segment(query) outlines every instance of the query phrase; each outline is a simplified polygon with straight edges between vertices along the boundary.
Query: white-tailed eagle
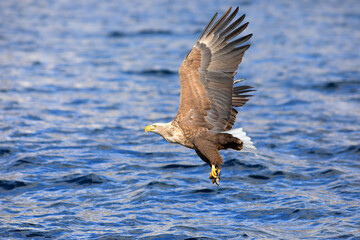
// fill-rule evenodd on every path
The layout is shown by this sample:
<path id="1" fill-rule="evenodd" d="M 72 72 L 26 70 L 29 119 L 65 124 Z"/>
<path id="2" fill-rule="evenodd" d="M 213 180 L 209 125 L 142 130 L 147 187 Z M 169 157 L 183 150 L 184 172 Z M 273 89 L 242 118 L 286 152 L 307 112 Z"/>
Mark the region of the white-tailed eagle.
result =
<path id="1" fill-rule="evenodd" d="M 210 180 L 219 185 L 220 168 L 224 161 L 218 150 L 229 149 L 240 151 L 251 151 L 256 150 L 251 140 L 241 128 L 232 130 L 238 111 L 233 107 L 242 107 L 249 99 L 247 93 L 254 90 L 249 86 L 233 86 L 242 80 L 234 80 L 237 68 L 241 62 L 245 52 L 250 46 L 249 44 L 243 45 L 251 38 L 252 34 L 237 38 L 236 37 L 248 27 L 248 22 L 241 25 L 245 14 L 233 21 L 238 12 L 238 6 L 231 14 L 231 8 L 215 23 L 217 12 L 213 17 L 202 32 L 192 49 L 184 60 L 179 70 L 181 88 L 180 93 L 180 103 L 176 117 L 170 123 L 157 123 L 147 126 L 144 130 L 157 133 L 170 143 L 176 143 L 195 150 L 199 157 L 211 167 Z"/>

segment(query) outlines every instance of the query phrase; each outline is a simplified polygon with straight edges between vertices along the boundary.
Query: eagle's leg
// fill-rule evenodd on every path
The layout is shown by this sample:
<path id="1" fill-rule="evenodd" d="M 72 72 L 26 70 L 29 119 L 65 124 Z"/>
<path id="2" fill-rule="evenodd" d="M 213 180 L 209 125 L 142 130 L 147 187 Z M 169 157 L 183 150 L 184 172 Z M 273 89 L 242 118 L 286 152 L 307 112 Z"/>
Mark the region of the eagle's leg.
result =
<path id="1" fill-rule="evenodd" d="M 211 141 L 206 139 L 210 137 L 207 135 L 209 133 L 205 132 L 205 135 L 201 135 L 195 138 L 195 146 L 196 146 L 195 150 L 199 157 L 211 167 L 210 180 L 211 178 L 213 185 L 215 182 L 218 186 L 219 185 L 221 164 L 223 164 L 223 160 L 219 152 L 218 147 L 218 146 Z M 212 135 L 209 136 L 211 137 Z"/>
<path id="2" fill-rule="evenodd" d="M 215 182 L 218 186 L 219 185 L 220 175 L 220 169 L 218 169 L 214 166 L 216 165 L 211 165 L 211 170 L 210 177 L 209 177 L 212 181 L 213 185 Z"/>

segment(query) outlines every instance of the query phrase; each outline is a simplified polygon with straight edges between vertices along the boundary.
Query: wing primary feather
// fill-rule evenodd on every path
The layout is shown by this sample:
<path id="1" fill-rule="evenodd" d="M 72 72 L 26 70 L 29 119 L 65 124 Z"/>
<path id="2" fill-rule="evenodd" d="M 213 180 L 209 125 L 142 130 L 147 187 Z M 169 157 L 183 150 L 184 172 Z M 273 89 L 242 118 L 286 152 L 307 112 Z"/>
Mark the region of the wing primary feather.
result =
<path id="1" fill-rule="evenodd" d="M 229 54 L 234 57 L 244 53 L 250 46 L 249 44 L 245 45 L 244 45 L 233 49 Z"/>
<path id="2" fill-rule="evenodd" d="M 252 34 L 250 34 L 235 40 L 229 43 L 224 47 L 215 52 L 218 53 L 221 55 L 223 55 L 227 53 L 232 51 L 235 47 L 244 43 L 249 40 L 252 36 Z M 217 55 L 216 53 L 215 55 Z"/>
<path id="3" fill-rule="evenodd" d="M 249 99 L 243 98 L 232 98 L 232 103 L 233 105 L 238 104 L 247 103 L 245 102 L 249 101 Z"/>
<path id="4" fill-rule="evenodd" d="M 234 89 L 233 93 L 236 97 L 237 96 L 244 93 L 256 91 L 253 89 L 248 89 L 250 90 L 236 91 Z"/>
<path id="5" fill-rule="evenodd" d="M 254 95 L 241 95 L 238 97 L 245 98 L 252 97 Z"/>
<path id="6" fill-rule="evenodd" d="M 214 29 L 214 36 L 210 43 L 208 44 L 211 49 L 212 47 L 213 51 L 214 52 L 215 52 L 224 47 L 225 45 L 226 47 L 227 42 L 224 41 L 224 36 L 226 35 L 221 34 L 221 31 L 223 31 L 238 13 L 239 7 L 237 7 L 230 16 L 226 19 L 225 19 L 223 23 L 217 27 L 216 32 Z"/>
<path id="7" fill-rule="evenodd" d="M 234 58 L 239 56 L 245 52 L 250 46 L 249 44 L 246 45 L 231 49 L 229 52 L 229 48 L 227 51 L 220 51 L 216 52 L 213 56 L 213 60 L 216 61 L 217 61 L 220 59 L 224 61 L 225 59 Z M 241 57 L 241 58 L 235 60 L 241 60 L 242 56 Z"/>
<path id="8" fill-rule="evenodd" d="M 236 89 L 240 89 L 240 90 L 244 89 L 245 91 L 245 89 L 254 88 L 251 86 L 246 86 L 248 85 L 244 86 L 237 86 L 233 88 Z"/>
<path id="9" fill-rule="evenodd" d="M 235 28 L 244 20 L 245 16 L 245 14 L 244 14 L 236 20 L 221 33 L 222 35 L 226 35 L 227 33 L 231 31 Z"/>
<path id="10" fill-rule="evenodd" d="M 235 97 L 237 98 L 232 98 L 232 104 L 246 103 L 246 102 L 250 100 L 246 98 L 241 98 Z"/>
<path id="11" fill-rule="evenodd" d="M 232 8 L 230 7 L 227 12 L 223 14 L 223 15 L 213 26 L 208 32 L 206 35 L 207 38 L 211 33 L 212 33 L 216 31 L 221 25 L 224 21 L 231 11 Z"/>
<path id="12" fill-rule="evenodd" d="M 235 28 L 237 27 L 237 25 L 241 23 L 245 15 L 244 15 L 238 19 L 232 24 L 227 28 L 224 31 L 224 29 L 231 21 L 235 16 L 235 13 L 237 13 L 238 7 L 230 16 L 230 17 L 225 20 L 225 21 L 218 29 L 214 34 L 214 38 L 211 42 L 210 48 L 211 46 L 214 50 L 214 52 L 216 52 L 227 46 L 228 42 L 231 39 L 226 39 L 226 34 L 227 34 Z"/>
<path id="13" fill-rule="evenodd" d="M 225 41 L 228 41 L 240 34 L 240 33 L 246 29 L 249 23 L 248 21 L 247 23 L 246 23 L 242 25 L 241 26 L 230 33 L 225 37 Z"/>
<path id="14" fill-rule="evenodd" d="M 217 11 L 212 18 L 206 26 L 200 35 L 198 39 L 199 40 L 202 38 L 209 28 L 213 23 L 215 20 L 218 14 Z"/>
<path id="15" fill-rule="evenodd" d="M 229 16 L 217 30 L 214 34 L 217 34 L 232 21 L 237 14 L 239 9 L 239 7 L 236 7 L 236 8 L 233 13 Z"/>
<path id="16" fill-rule="evenodd" d="M 234 87 L 233 90 L 234 94 L 236 92 L 240 92 L 244 91 L 251 90 L 255 91 L 252 86 L 236 86 L 238 87 Z"/>
<path id="17" fill-rule="evenodd" d="M 249 101 L 250 100 L 246 98 L 234 97 L 233 96 L 232 101 L 233 105 L 235 103 L 241 103 Z"/>
<path id="18" fill-rule="evenodd" d="M 227 47 L 232 48 L 242 44 L 249 40 L 252 36 L 254 34 L 249 34 L 245 36 L 233 41 L 229 43 L 226 47 L 227 49 Z"/>

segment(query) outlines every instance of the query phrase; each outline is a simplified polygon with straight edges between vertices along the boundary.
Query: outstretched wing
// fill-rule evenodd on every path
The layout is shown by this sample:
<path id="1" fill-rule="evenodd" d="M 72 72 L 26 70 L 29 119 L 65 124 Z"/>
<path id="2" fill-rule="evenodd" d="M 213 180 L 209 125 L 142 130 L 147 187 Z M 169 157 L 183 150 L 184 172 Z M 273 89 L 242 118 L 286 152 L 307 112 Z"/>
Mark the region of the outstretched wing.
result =
<path id="1" fill-rule="evenodd" d="M 203 127 L 216 132 L 220 132 L 231 129 L 237 113 L 231 108 L 241 106 L 248 100 L 241 94 L 248 90 L 247 86 L 233 88 L 234 82 L 234 76 L 246 50 L 251 46 L 249 45 L 241 45 L 251 38 L 252 34 L 230 41 L 239 35 L 248 25 L 248 23 L 239 26 L 245 17 L 245 15 L 243 15 L 232 22 L 238 12 L 238 7 L 230 14 L 231 8 L 214 24 L 217 14 L 212 18 L 203 31 L 192 49 L 184 60 L 179 70 L 181 89 L 180 103 L 177 115 L 174 120 L 191 127 Z"/>

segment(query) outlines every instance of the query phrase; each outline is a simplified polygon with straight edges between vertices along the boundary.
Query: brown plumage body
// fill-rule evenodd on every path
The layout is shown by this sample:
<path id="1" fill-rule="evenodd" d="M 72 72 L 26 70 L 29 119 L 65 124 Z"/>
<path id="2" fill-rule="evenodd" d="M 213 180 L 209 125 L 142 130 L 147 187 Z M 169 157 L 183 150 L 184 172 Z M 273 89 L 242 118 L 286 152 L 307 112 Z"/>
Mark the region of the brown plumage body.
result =
<path id="1" fill-rule="evenodd" d="M 226 132 L 232 129 L 236 119 L 237 111 L 233 108 L 243 106 L 248 100 L 249 95 L 243 95 L 247 92 L 253 91 L 250 86 L 240 86 L 234 87 L 234 76 L 245 52 L 250 45 L 239 46 L 251 38 L 252 34 L 247 35 L 231 42 L 229 41 L 237 36 L 247 27 L 248 23 L 238 26 L 244 20 L 245 14 L 231 23 L 238 11 L 237 7 L 232 14 L 230 9 L 214 24 L 217 14 L 213 17 L 199 37 L 197 41 L 192 49 L 184 60 L 179 70 L 181 88 L 180 95 L 180 102 L 177 115 L 172 122 L 164 124 L 159 123 L 147 126 L 145 130 L 157 133 L 164 137 L 168 142 L 177 143 L 189 148 L 194 149 L 200 158 L 212 167 L 210 178 L 218 184 L 220 170 L 223 159 L 218 151 L 230 148 L 238 151 L 242 150 L 244 142 L 239 138 Z"/>

